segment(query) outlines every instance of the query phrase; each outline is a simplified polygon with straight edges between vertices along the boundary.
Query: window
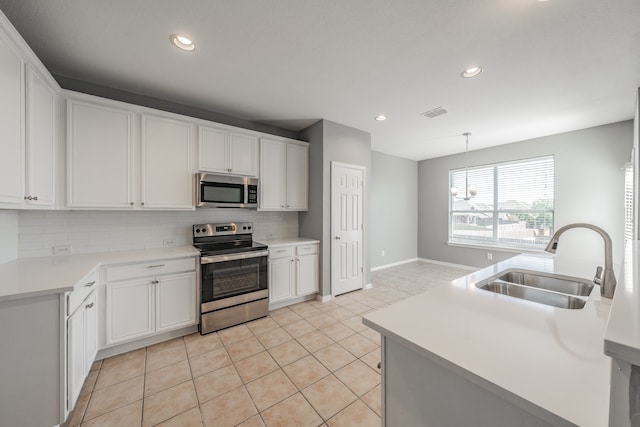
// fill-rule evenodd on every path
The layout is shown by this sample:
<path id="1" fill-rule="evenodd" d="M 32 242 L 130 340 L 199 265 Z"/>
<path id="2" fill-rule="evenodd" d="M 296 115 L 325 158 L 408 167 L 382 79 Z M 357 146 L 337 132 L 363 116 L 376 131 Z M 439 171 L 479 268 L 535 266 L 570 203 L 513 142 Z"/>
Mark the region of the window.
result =
<path id="1" fill-rule="evenodd" d="M 632 163 L 625 165 L 625 225 L 624 232 L 625 240 L 634 240 L 634 214 L 633 210 L 634 182 L 634 168 Z"/>
<path id="2" fill-rule="evenodd" d="M 468 183 L 477 187 L 477 195 L 469 200 L 459 199 L 465 194 L 465 169 L 449 170 L 450 186 L 459 188 L 458 196 L 449 195 L 449 243 L 477 245 L 488 245 L 532 249 L 544 249 L 554 231 L 554 156 L 542 157 L 511 162 L 468 168 Z"/>

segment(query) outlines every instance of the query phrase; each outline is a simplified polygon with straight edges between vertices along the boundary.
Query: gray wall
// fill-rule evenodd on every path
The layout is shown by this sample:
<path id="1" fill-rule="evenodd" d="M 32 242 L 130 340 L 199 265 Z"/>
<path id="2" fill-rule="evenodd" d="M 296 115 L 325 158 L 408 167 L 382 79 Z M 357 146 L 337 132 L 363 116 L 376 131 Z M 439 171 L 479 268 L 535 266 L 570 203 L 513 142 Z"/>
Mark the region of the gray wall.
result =
<path id="1" fill-rule="evenodd" d="M 418 190 L 418 165 L 416 161 L 401 158 L 373 151 L 372 156 L 371 191 L 371 265 L 373 269 L 380 267 L 417 258 Z"/>
<path id="2" fill-rule="evenodd" d="M 624 166 L 630 159 L 633 137 L 632 121 L 618 123 L 565 133 L 469 152 L 469 165 L 479 165 L 554 154 L 555 162 L 555 228 L 574 222 L 589 222 L 604 228 L 611 236 L 614 242 L 614 261 L 620 262 L 623 254 L 624 204 Z M 465 248 L 447 245 L 448 231 L 448 170 L 465 166 L 464 153 L 421 161 L 418 165 L 418 231 L 418 256 L 422 258 L 478 267 L 483 267 L 512 256 L 514 252 L 502 252 L 491 249 L 481 249 Z M 603 262 L 603 246 L 601 238 L 593 232 L 576 229 L 564 234 L 558 253 L 573 254 L 579 258 Z M 487 252 L 493 253 L 493 260 L 487 260 Z"/>
<path id="3" fill-rule="evenodd" d="M 299 236 L 321 239 L 320 270 L 321 295 L 326 296 L 331 294 L 330 217 L 331 162 L 335 161 L 363 166 L 366 167 L 364 193 L 364 220 L 365 224 L 364 237 L 364 274 L 365 284 L 370 283 L 370 258 L 371 214 L 370 188 L 371 176 L 371 138 L 369 133 L 326 120 L 322 120 L 300 132 L 299 138 L 310 141 L 309 212 L 300 212 L 299 217 Z M 317 212 L 322 212 L 321 218 Z"/>

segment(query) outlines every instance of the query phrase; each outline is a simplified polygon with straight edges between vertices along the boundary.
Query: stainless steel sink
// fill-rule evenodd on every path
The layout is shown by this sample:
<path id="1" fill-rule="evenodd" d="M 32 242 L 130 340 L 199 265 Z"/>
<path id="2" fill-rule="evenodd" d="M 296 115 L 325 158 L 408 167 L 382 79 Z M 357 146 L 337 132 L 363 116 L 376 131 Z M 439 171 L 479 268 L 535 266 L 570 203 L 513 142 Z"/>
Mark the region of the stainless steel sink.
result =
<path id="1" fill-rule="evenodd" d="M 481 289 L 492 292 L 539 303 L 551 306 L 568 309 L 582 309 L 586 303 L 586 300 L 569 295 L 553 292 L 546 291 L 530 287 L 498 281 L 495 281 L 476 286 Z"/>
<path id="2" fill-rule="evenodd" d="M 578 278 L 549 274 L 526 270 L 511 270 L 499 275 L 498 279 L 503 281 L 561 293 L 570 295 L 583 296 L 589 296 L 594 286 L 593 282 Z"/>
<path id="3" fill-rule="evenodd" d="M 582 309 L 595 285 L 585 279 L 527 270 L 506 270 L 476 285 L 479 289 L 547 305 L 567 309 Z"/>

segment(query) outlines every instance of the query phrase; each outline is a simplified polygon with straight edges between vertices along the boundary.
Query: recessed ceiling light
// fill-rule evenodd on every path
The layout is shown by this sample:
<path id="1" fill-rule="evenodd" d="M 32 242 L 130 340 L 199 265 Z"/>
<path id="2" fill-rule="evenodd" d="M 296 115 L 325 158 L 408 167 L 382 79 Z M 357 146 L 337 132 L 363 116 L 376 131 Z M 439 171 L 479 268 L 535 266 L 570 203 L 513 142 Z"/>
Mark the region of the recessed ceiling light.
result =
<path id="1" fill-rule="evenodd" d="M 478 66 L 474 66 L 464 70 L 461 74 L 462 77 L 466 78 L 470 78 L 474 77 L 478 75 L 483 71 L 482 67 Z"/>
<path id="2" fill-rule="evenodd" d="M 189 38 L 183 35 L 177 34 L 173 34 L 170 36 L 170 40 L 174 46 L 186 51 L 191 51 L 195 50 L 195 45 L 193 41 Z"/>
<path id="3" fill-rule="evenodd" d="M 387 120 L 387 116 L 385 115 L 378 115 L 373 118 L 377 121 L 383 121 Z"/>

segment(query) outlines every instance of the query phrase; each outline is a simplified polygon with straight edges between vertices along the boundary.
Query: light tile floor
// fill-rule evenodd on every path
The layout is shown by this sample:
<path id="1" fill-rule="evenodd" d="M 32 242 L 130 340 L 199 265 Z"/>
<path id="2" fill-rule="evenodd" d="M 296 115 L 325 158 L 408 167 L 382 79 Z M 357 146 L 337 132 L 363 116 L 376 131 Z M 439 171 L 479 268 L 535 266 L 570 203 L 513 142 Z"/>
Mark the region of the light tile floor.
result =
<path id="1" fill-rule="evenodd" d="M 75 409 L 64 426 L 246 426 L 379 426 L 381 409 L 380 373 L 377 367 L 380 357 L 380 335 L 362 324 L 362 315 L 467 274 L 466 270 L 422 262 L 413 262 L 371 273 L 373 288 L 340 296 L 329 302 L 308 301 L 270 312 L 268 317 L 204 336 L 193 334 L 96 362 L 85 383 Z"/>

